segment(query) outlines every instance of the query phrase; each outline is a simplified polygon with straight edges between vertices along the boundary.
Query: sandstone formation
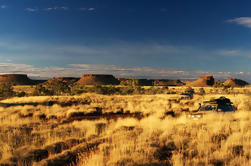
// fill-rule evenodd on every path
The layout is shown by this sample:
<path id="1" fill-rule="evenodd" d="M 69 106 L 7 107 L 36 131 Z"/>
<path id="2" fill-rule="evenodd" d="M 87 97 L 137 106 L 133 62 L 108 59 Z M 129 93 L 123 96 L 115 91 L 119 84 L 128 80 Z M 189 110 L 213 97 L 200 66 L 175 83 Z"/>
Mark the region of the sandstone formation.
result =
<path id="1" fill-rule="evenodd" d="M 79 84 L 88 85 L 117 85 L 119 84 L 119 80 L 117 79 L 112 75 L 95 74 L 84 74 L 77 83 Z"/>
<path id="2" fill-rule="evenodd" d="M 210 86 L 214 85 L 214 80 L 213 76 L 201 76 L 198 80 L 194 81 L 191 82 L 186 84 L 188 86 L 203 87 Z"/>
<path id="3" fill-rule="evenodd" d="M 27 77 L 27 75 L 23 74 L 2 74 L 4 75 L 0 75 L 0 84 L 4 84 L 19 85 L 31 85 L 35 84 L 35 82 Z"/>
<path id="4" fill-rule="evenodd" d="M 248 85 L 248 83 L 247 82 L 240 79 L 232 78 L 230 78 L 223 83 L 225 86 L 237 87 L 240 87 Z"/>

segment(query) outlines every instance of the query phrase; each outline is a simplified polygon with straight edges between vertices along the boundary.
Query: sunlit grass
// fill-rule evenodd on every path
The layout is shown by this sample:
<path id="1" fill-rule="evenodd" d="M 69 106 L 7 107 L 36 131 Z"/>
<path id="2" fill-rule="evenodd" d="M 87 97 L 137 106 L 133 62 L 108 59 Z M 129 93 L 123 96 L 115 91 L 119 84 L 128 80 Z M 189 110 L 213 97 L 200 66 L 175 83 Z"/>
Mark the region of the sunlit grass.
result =
<path id="1" fill-rule="evenodd" d="M 12 98 L 1 101 L 3 103 L 16 105 L 0 108 L 0 122 L 1 126 L 0 131 L 0 163 L 4 163 L 24 165 L 45 165 L 49 163 L 57 163 L 59 159 L 67 164 L 92 166 L 93 165 L 107 166 L 124 165 L 162 165 L 160 164 L 185 165 L 250 165 L 251 129 L 251 119 L 250 104 L 251 96 L 244 94 L 225 94 L 224 96 L 228 97 L 238 109 L 237 113 L 223 114 L 211 114 L 203 118 L 196 121 L 187 118 L 184 109 L 191 111 L 197 109 L 200 103 L 206 100 L 222 96 L 221 94 L 217 94 L 195 95 L 192 100 L 181 100 L 174 101 L 169 99 L 177 99 L 181 90 L 176 90 L 178 94 L 146 95 L 109 95 L 85 94 L 78 96 L 53 96 Z M 121 111 L 133 113 L 142 112 L 143 118 L 138 119 L 131 117 L 112 119 L 108 119 L 102 118 L 93 120 L 83 119 L 79 121 L 70 120 L 74 114 L 79 115 L 95 112 L 97 108 L 102 108 L 102 113 L 116 113 Z M 169 111 L 174 111 L 178 117 L 173 118 L 164 114 Z M 43 104 L 53 102 L 55 104 L 49 105 Z"/>

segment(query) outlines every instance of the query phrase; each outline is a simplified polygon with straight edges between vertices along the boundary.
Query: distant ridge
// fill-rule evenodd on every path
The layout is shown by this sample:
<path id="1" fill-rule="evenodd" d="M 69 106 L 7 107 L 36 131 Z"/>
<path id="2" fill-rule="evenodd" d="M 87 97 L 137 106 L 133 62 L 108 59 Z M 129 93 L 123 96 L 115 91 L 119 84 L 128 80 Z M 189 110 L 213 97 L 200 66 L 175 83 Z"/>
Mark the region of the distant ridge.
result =
<path id="1" fill-rule="evenodd" d="M 65 83 L 69 85 L 74 83 L 78 84 L 87 85 L 124 85 L 147 86 L 183 86 L 206 87 L 213 86 L 215 82 L 215 78 L 211 75 L 202 76 L 198 79 L 194 81 L 188 80 L 184 80 L 180 81 L 180 80 L 158 79 L 153 79 L 131 78 L 116 78 L 112 75 L 106 74 L 84 74 L 81 78 L 71 77 L 56 77 L 51 79 L 45 80 L 33 80 L 29 78 L 26 74 L 4 74 L 0 75 L 0 84 L 23 85 L 34 85 L 42 83 L 48 83 L 54 80 L 57 80 Z M 230 78 L 224 82 L 223 85 L 227 86 L 236 87 L 242 87 L 248 85 L 249 85 L 249 83 L 243 80 L 235 78 Z"/>

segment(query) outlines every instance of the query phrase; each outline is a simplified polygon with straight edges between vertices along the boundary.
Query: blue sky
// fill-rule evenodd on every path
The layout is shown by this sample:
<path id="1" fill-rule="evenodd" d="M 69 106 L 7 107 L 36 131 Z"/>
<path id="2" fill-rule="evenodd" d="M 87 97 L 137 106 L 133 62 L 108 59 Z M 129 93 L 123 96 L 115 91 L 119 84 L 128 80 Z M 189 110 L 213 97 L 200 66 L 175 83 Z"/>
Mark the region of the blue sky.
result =
<path id="1" fill-rule="evenodd" d="M 107 69 L 112 74 L 119 69 L 137 68 L 145 71 L 144 76 L 150 70 L 180 71 L 210 73 L 229 73 L 224 75 L 230 76 L 229 72 L 240 77 L 247 77 L 251 71 L 251 13 L 250 9 L 251 1 L 246 0 L 189 0 L 97 0 L 0 0 L 0 66 L 23 66 L 44 70 L 48 68 L 60 68 L 61 73 L 65 70 L 83 69 L 84 64 L 86 72 L 103 72 L 102 67 Z M 0 68 L 4 72 L 25 72 L 19 68 L 10 71 L 5 68 Z M 166 77 L 171 76 L 166 73 Z M 133 70 L 131 74 L 137 71 Z"/>

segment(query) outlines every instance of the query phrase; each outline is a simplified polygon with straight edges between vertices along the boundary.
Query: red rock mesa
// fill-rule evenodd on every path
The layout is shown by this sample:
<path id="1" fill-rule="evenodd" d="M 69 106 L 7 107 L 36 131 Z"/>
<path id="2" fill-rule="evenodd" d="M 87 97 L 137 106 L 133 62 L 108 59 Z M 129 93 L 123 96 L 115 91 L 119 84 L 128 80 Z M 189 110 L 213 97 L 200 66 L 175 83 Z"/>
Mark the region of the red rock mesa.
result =
<path id="1" fill-rule="evenodd" d="M 4 84 L 19 85 L 32 85 L 36 83 L 33 80 L 29 79 L 27 75 L 23 74 L 2 74 L 4 75 L 0 75 L 0 84 Z"/>
<path id="2" fill-rule="evenodd" d="M 190 86 L 201 87 L 212 86 L 214 84 L 214 80 L 213 76 L 201 76 L 198 80 L 190 82 L 189 84 L 189 81 L 186 85 Z"/>
<path id="3" fill-rule="evenodd" d="M 238 79 L 234 78 L 230 78 L 223 83 L 225 86 L 237 87 L 240 87 L 248 85 L 249 84 L 245 81 Z"/>
<path id="4" fill-rule="evenodd" d="M 119 83 L 119 81 L 112 75 L 95 74 L 84 74 L 81 78 L 77 83 L 79 84 L 88 85 L 118 85 Z"/>

